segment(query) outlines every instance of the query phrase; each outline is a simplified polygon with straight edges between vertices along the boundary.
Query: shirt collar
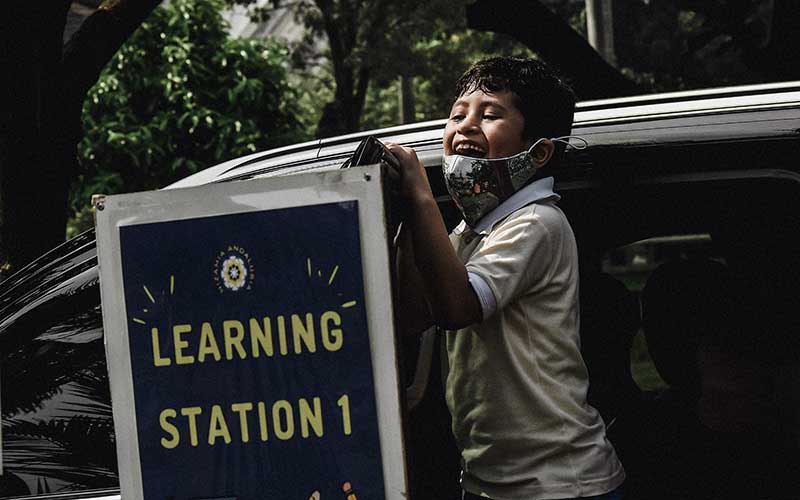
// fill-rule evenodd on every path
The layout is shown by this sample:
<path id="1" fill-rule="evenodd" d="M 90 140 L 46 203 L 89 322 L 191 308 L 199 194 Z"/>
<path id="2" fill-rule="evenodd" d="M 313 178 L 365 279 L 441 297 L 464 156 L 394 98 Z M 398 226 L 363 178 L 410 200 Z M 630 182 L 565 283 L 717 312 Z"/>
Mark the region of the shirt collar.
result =
<path id="1" fill-rule="evenodd" d="M 509 215 L 519 209 L 530 204 L 545 200 L 549 200 L 558 201 L 561 197 L 553 191 L 554 177 L 546 177 L 535 181 L 518 191 L 479 220 L 476 225 L 472 230 L 477 234 L 484 235 L 491 231 L 496 224 L 504 219 Z M 460 234 L 469 228 L 464 220 L 453 230 L 454 234 Z"/>

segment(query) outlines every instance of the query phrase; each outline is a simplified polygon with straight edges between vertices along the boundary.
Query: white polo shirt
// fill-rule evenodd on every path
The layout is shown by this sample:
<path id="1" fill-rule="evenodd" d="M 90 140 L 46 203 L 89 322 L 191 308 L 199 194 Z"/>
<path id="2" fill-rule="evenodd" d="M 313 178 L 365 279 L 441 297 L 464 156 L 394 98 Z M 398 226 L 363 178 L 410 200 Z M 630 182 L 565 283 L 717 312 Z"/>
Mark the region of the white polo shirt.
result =
<path id="1" fill-rule="evenodd" d="M 489 294 L 496 305 L 485 312 L 483 323 L 446 334 L 446 345 L 449 367 L 445 396 L 453 418 L 453 431 L 462 455 L 462 485 L 466 491 L 500 500 L 541 500 L 599 495 L 617 488 L 624 480 L 624 471 L 610 443 L 606 439 L 604 425 L 597 411 L 585 403 L 589 377 L 580 354 L 578 330 L 578 258 L 575 240 L 567 219 L 555 203 L 559 197 L 552 192 L 552 177 L 532 183 L 482 219 L 474 232 L 462 223 L 450 236 L 455 249 L 465 266 L 479 296 Z"/>

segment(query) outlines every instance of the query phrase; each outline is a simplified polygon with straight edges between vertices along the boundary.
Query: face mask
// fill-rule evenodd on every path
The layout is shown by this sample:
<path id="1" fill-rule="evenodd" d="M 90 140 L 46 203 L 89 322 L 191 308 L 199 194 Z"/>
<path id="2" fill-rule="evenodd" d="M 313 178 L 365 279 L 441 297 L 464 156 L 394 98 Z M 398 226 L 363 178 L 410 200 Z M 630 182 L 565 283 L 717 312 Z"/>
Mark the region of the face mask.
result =
<path id="1" fill-rule="evenodd" d="M 443 174 L 449 193 L 462 214 L 467 225 L 473 228 L 481 218 L 526 185 L 535 176 L 538 169 L 531 153 L 544 138 L 537 141 L 527 150 L 509 157 L 488 159 L 468 157 L 461 155 L 444 155 Z M 569 136 L 550 139 L 554 142 L 561 142 L 569 145 Z M 585 143 L 579 149 L 586 149 L 585 139 L 577 138 Z"/>

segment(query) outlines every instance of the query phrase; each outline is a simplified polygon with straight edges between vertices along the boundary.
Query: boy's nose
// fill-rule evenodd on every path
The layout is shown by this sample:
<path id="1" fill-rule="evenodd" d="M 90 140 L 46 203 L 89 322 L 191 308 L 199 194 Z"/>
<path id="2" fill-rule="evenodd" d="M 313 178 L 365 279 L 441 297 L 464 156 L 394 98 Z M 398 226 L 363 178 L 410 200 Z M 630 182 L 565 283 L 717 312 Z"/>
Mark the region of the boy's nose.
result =
<path id="1" fill-rule="evenodd" d="M 479 120 L 475 117 L 471 115 L 468 115 L 459 123 L 458 132 L 463 135 L 467 135 L 469 133 L 474 133 L 478 128 Z"/>

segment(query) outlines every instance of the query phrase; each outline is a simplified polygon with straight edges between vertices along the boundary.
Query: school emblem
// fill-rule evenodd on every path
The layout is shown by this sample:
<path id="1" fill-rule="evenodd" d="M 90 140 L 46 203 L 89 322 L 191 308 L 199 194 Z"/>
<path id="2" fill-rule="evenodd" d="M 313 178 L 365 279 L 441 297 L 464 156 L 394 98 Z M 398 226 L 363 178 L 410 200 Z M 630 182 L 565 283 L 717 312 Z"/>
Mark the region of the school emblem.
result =
<path id="1" fill-rule="evenodd" d="M 227 291 L 234 292 L 251 289 L 255 278 L 255 270 L 248 252 L 242 247 L 235 245 L 229 245 L 226 249 L 218 252 L 214 262 L 214 281 L 219 292 L 223 293 Z"/>

